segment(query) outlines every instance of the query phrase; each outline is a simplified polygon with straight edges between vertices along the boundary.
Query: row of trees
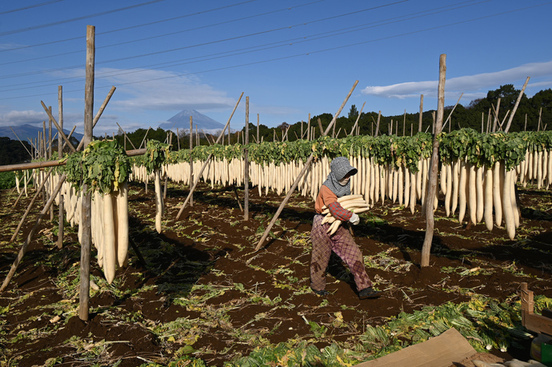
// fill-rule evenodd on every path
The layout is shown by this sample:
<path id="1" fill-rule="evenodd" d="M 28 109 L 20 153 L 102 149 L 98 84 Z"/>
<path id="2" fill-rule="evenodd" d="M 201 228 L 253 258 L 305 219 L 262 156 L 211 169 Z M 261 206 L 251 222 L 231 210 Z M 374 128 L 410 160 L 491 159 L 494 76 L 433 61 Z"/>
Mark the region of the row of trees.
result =
<path id="1" fill-rule="evenodd" d="M 481 131 L 482 119 L 487 122 L 489 114 L 494 120 L 494 110 L 498 109 L 498 118 L 501 122 L 513 109 L 520 92 L 511 84 L 507 84 L 493 91 L 489 91 L 485 98 L 473 100 L 466 107 L 459 103 L 456 107 L 453 105 L 445 107 L 445 119 L 454 110 L 446 130 L 450 129 L 471 128 Z M 548 122 L 552 122 L 552 89 L 548 89 L 536 93 L 531 99 L 523 94 L 511 125 L 510 132 L 543 130 Z M 418 131 L 419 123 L 419 113 L 407 113 L 402 115 L 388 116 L 380 116 L 380 122 L 379 135 L 389 133 L 389 126 L 393 123 L 393 135 L 410 135 L 412 130 L 414 134 Z M 364 135 L 375 134 L 375 128 L 378 118 L 378 112 L 363 112 L 358 120 L 359 134 Z M 344 137 L 346 133 L 350 133 L 359 113 L 357 107 L 352 105 L 348 115 L 338 118 L 336 125 L 341 128 L 337 137 Z M 422 131 L 431 131 L 435 110 L 428 110 L 422 113 Z M 289 126 L 288 136 L 290 140 L 294 140 L 301 130 L 301 122 L 290 126 L 284 123 L 278 127 L 282 130 Z M 311 126 L 317 126 L 320 118 L 323 128 L 327 127 L 333 116 L 326 113 L 311 118 Z M 264 137 L 270 137 L 271 132 Z M 551 123 L 548 129 L 552 127 Z"/>
<path id="2" fill-rule="evenodd" d="M 468 105 L 446 106 L 445 111 L 445 118 L 451 113 L 451 120 L 446 129 L 472 128 L 481 131 L 482 120 L 494 119 L 494 111 L 498 110 L 498 118 L 501 122 L 512 111 L 520 92 L 510 83 L 488 93 L 485 98 L 473 100 Z M 378 112 L 364 112 L 359 116 L 359 110 L 353 104 L 347 116 L 339 117 L 336 124 L 337 130 L 332 132 L 335 137 L 343 137 L 350 133 L 358 117 L 358 134 L 363 135 L 374 135 L 378 119 L 380 120 L 378 135 L 386 134 L 409 135 L 418 131 L 419 125 L 419 113 L 409 113 L 393 116 L 379 116 Z M 523 94 L 510 128 L 510 132 L 525 131 L 535 131 L 548 129 L 548 123 L 552 121 L 552 88 L 538 92 L 530 98 Z M 285 122 L 274 128 L 259 124 L 258 140 L 269 141 L 285 139 L 291 141 L 307 137 L 307 121 L 302 121 L 291 125 Z M 145 146 L 145 140 L 156 140 L 167 143 L 168 132 L 161 128 L 155 129 L 138 129 L 125 135 L 121 132 L 115 137 L 122 146 L 129 150 Z M 6 153 L 0 155 L 1 165 L 24 162 L 29 159 L 28 154 L 19 142 L 0 137 L 0 149 Z M 334 116 L 329 113 L 311 116 L 311 133 L 314 126 L 314 138 L 320 137 L 320 124 L 324 131 Z M 189 136 L 186 131 L 181 131 L 178 137 L 173 135 L 171 140 L 172 150 L 189 148 Z M 431 131 L 436 110 L 426 110 L 422 115 L 422 131 Z M 193 137 L 193 145 L 208 145 L 216 141 L 217 135 L 199 133 L 199 137 Z M 240 131 L 231 133 L 225 137 L 224 142 L 232 144 L 243 141 L 244 128 Z M 257 138 L 257 125 L 250 122 L 250 142 L 255 142 Z M 56 151 L 57 140 L 52 143 Z"/>

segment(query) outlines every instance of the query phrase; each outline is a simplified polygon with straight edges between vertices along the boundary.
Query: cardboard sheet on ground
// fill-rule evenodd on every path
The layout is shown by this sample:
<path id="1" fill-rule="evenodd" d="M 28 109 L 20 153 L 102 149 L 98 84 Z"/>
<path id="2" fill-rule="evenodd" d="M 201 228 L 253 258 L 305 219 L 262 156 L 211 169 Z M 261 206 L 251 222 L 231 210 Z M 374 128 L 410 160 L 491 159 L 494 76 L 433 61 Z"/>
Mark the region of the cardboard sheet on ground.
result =
<path id="1" fill-rule="evenodd" d="M 401 366 L 416 367 L 420 366 L 429 367 L 447 367 L 453 365 L 453 362 L 459 362 L 475 354 L 475 350 L 461 334 L 456 329 L 452 328 L 436 337 L 432 338 L 422 343 L 416 344 L 377 359 L 358 364 L 354 367 L 392 367 Z"/>

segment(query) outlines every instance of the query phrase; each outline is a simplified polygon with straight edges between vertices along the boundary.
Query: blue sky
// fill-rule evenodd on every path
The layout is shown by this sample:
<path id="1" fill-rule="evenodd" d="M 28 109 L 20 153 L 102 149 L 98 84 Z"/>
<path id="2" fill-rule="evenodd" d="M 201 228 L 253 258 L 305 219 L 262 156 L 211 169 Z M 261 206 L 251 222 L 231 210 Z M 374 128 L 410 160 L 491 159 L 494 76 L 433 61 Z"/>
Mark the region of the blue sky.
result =
<path id="1" fill-rule="evenodd" d="M 505 84 L 512 84 L 519 90 L 530 76 L 526 94 L 530 97 L 540 90 L 552 88 L 551 1 L 533 0 L 442 1 L 438 0 L 363 0 L 231 0 L 183 1 L 178 0 L 134 1 L 19 0 L 0 3 L 0 126 L 11 126 L 48 120 L 40 101 L 53 108 L 54 116 L 58 117 L 58 86 L 63 86 L 64 127 L 83 132 L 85 62 L 87 24 L 95 27 L 96 61 L 95 114 L 113 85 L 117 88 L 93 134 L 116 133 L 118 122 L 126 131 L 154 127 L 184 109 L 195 109 L 225 125 L 242 91 L 244 96 L 232 120 L 231 128 L 240 129 L 245 121 L 245 96 L 250 100 L 250 122 L 273 126 L 307 120 L 309 114 L 336 113 L 355 81 L 359 82 L 342 113 L 346 116 L 352 104 L 366 112 L 380 110 L 384 116 L 419 112 L 420 94 L 424 94 L 424 110 L 435 109 L 440 55 L 447 54 L 447 73 L 445 105 L 454 105 L 463 92 L 460 102 L 464 105 Z"/>

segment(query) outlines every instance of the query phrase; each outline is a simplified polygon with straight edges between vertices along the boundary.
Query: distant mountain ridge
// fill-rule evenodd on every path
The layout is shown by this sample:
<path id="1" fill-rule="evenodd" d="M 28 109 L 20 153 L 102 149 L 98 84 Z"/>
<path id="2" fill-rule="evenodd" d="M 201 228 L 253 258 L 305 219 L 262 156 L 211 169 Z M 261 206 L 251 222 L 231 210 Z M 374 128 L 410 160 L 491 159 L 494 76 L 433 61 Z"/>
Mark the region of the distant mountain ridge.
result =
<path id="1" fill-rule="evenodd" d="M 13 140 L 19 140 L 29 142 L 30 139 L 36 139 L 38 136 L 38 132 L 42 132 L 43 128 L 35 126 L 28 124 L 16 126 L 0 126 L 0 137 L 7 137 Z M 71 136 L 80 141 L 84 135 L 74 132 Z M 52 133 L 52 136 L 56 136 L 57 130 L 54 126 Z M 69 130 L 63 129 L 65 135 L 68 136 L 70 132 Z M 14 130 L 17 135 L 17 137 L 13 132 Z"/>
<path id="2" fill-rule="evenodd" d="M 209 117 L 195 110 L 191 110 L 185 109 L 169 119 L 165 122 L 161 123 L 159 127 L 165 130 L 171 130 L 176 133 L 176 128 L 180 131 L 189 131 L 190 127 L 190 116 L 192 117 L 193 127 L 194 131 L 197 128 L 199 132 L 213 133 L 222 130 L 225 125 L 220 123 Z"/>

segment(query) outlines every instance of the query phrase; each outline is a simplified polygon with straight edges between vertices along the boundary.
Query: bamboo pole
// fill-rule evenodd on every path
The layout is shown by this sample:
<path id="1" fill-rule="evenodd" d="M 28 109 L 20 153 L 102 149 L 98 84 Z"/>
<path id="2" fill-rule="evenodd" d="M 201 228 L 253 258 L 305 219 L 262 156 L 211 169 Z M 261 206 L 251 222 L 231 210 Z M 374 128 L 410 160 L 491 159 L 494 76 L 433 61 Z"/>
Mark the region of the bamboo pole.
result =
<path id="1" fill-rule="evenodd" d="M 146 140 L 146 138 L 151 128 L 152 127 L 149 127 L 145 134 L 139 147 L 140 148 L 142 148 L 142 146 Z"/>
<path id="2" fill-rule="evenodd" d="M 43 121 L 43 125 L 42 142 L 42 154 L 41 158 L 47 159 L 47 152 L 46 135 L 47 130 L 46 127 L 46 123 L 47 122 Z"/>
<path id="3" fill-rule="evenodd" d="M 261 248 L 269 233 L 282 211 L 285 206 L 291 197 L 299 182 L 302 178 L 312 163 L 315 154 L 311 154 L 307 160 L 303 168 L 296 179 L 273 217 L 271 221 L 265 230 L 260 240 L 255 249 L 255 253 Z M 326 129 L 323 133 L 324 136 L 327 135 L 330 130 L 335 124 L 335 122 L 349 98 L 358 84 L 358 79 L 349 92 L 341 106 L 334 116 L 332 120 Z"/>
<path id="4" fill-rule="evenodd" d="M 136 148 L 130 139 L 127 135 L 125 131 L 118 123 L 117 121 L 116 123 L 123 132 L 124 134 L 124 138 L 126 139 L 125 142 L 125 151 L 126 149 L 126 140 L 128 140 L 128 141 L 132 146 L 135 151 L 136 149 Z M 79 146 L 80 148 L 80 145 Z"/>
<path id="5" fill-rule="evenodd" d="M 47 159 L 51 159 L 52 153 L 52 123 L 51 119 L 49 119 L 48 136 L 48 155 Z M 49 109 L 50 115 L 52 115 L 52 108 L 50 105 L 48 109 Z"/>
<path id="6" fill-rule="evenodd" d="M 355 130 L 357 126 L 361 115 L 366 102 L 364 102 L 362 106 L 358 116 L 353 126 L 349 135 L 352 136 L 355 131 Z"/>
<path id="7" fill-rule="evenodd" d="M 163 191 L 163 199 L 166 199 L 167 190 L 168 182 L 168 176 L 166 172 L 165 173 Z M 169 130 L 169 131 L 167 134 L 167 138 L 169 147 L 172 147 L 172 140 L 173 132 Z"/>
<path id="8" fill-rule="evenodd" d="M 60 250 L 63 246 L 64 232 L 64 197 L 60 191 L 58 198 L 58 231 L 57 246 Z M 64 125 L 63 116 L 63 109 L 62 90 L 62 86 L 58 86 L 58 117 L 60 126 L 63 130 L 63 123 Z M 63 154 L 63 140 L 60 134 L 58 134 L 58 158 L 61 158 Z"/>
<path id="9" fill-rule="evenodd" d="M 423 109 L 423 101 L 424 97 L 423 94 L 421 94 L 420 99 L 419 120 L 418 132 L 420 132 L 422 131 L 422 127 Z"/>
<path id="10" fill-rule="evenodd" d="M 51 161 L 35 162 L 0 166 L 0 172 L 6 172 L 19 170 L 23 170 L 45 168 L 59 166 L 67 164 L 65 160 L 54 160 L 56 161 Z M 146 151 L 145 147 L 144 149 L 127 150 L 126 153 L 129 157 L 132 156 L 143 155 Z"/>
<path id="11" fill-rule="evenodd" d="M 511 126 L 515 113 L 516 112 L 519 105 L 521 99 L 524 93 L 524 91 L 529 81 L 530 77 L 527 77 L 522 89 L 519 94 L 511 114 L 505 129 L 504 128 L 504 132 L 507 134 Z"/>
<path id="12" fill-rule="evenodd" d="M 439 71 L 438 100 L 437 116 L 435 124 L 433 142 L 433 151 L 431 159 L 431 168 L 429 174 L 429 185 L 428 192 L 426 196 L 425 210 L 426 220 L 426 230 L 421 257 L 421 267 L 425 267 L 429 266 L 430 254 L 434 231 L 434 213 L 433 209 L 437 186 L 437 182 L 439 158 L 439 143 L 437 136 L 441 133 L 443 124 L 445 89 L 446 71 L 446 54 L 440 54 Z"/>
<path id="13" fill-rule="evenodd" d="M 377 137 L 379 133 L 379 129 L 381 116 L 381 109 L 378 114 L 378 118 L 377 120 L 375 132 L 375 136 Z"/>
<path id="14" fill-rule="evenodd" d="M 406 126 L 406 109 L 404 110 L 403 121 L 403 136 L 405 136 Z"/>
<path id="15" fill-rule="evenodd" d="M 246 96 L 245 124 L 244 147 L 245 145 L 243 154 L 244 158 L 244 216 L 244 220 L 247 221 L 249 220 L 249 165 L 247 144 L 249 143 L 249 96 Z"/>
<path id="16" fill-rule="evenodd" d="M 48 115 L 49 117 L 55 125 L 58 130 L 58 131 L 61 136 L 69 146 L 72 151 L 73 152 L 77 151 L 76 150 L 67 137 L 63 132 L 58 123 L 47 106 L 45 105 L 43 101 L 41 101 L 41 103 L 44 109 Z"/>
<path id="17" fill-rule="evenodd" d="M 53 144 L 52 137 L 52 121 L 53 120 L 49 119 L 49 124 L 48 135 L 49 133 L 48 140 L 49 140 L 48 147 L 48 155 L 47 159 L 51 161 Z M 54 218 L 54 208 L 51 208 L 49 214 L 50 212 L 50 221 L 53 222 Z M 52 108 L 50 105 L 49 108 L 50 114 L 52 114 Z"/>
<path id="18" fill-rule="evenodd" d="M 91 195 L 88 191 L 88 185 L 84 184 L 82 188 L 83 193 L 81 223 L 82 227 L 82 234 L 80 272 L 79 307 L 79 318 L 84 321 L 87 321 L 89 316 L 89 308 L 90 266 L 91 234 Z M 86 147 L 90 144 L 93 136 L 93 115 L 94 93 L 95 45 L 95 27 L 89 25 L 87 28 L 87 46 L 86 61 L 85 98 L 83 146 Z"/>
<path id="19" fill-rule="evenodd" d="M 32 160 L 33 156 L 31 152 L 30 152 L 26 146 L 22 142 L 12 127 L 10 125 L 10 128 L 18 140 L 23 146 L 24 148 L 30 156 Z"/>
<path id="20" fill-rule="evenodd" d="M 188 203 L 199 181 L 204 170 L 209 163 L 211 159 L 213 154 L 210 154 L 207 158 L 200 171 L 197 175 L 193 185 L 190 189 L 190 191 L 186 199 L 178 213 L 176 217 L 177 221 L 180 218 L 184 209 Z M 228 120 L 228 121 L 223 130 L 217 139 L 215 143 L 217 145 L 223 136 L 224 130 L 228 127 L 233 116 L 239 104 L 244 93 L 242 92 L 233 110 L 231 115 Z"/>
<path id="21" fill-rule="evenodd" d="M 310 113 L 308 114 L 307 131 L 307 141 L 310 141 L 311 139 L 311 128 L 310 117 Z"/>
<path id="22" fill-rule="evenodd" d="M 497 105 L 496 110 L 494 106 L 495 105 L 491 105 L 493 110 L 494 116 L 494 120 L 493 125 L 492 132 L 496 132 L 497 130 L 499 119 L 499 112 L 501 100 L 501 98 L 498 98 L 497 103 Z"/>
<path id="23" fill-rule="evenodd" d="M 191 189 L 191 187 L 193 180 L 193 159 L 192 155 L 193 147 L 193 118 L 194 117 L 190 116 L 190 127 L 189 142 L 190 160 L 189 164 L 190 164 L 189 186 Z M 193 193 L 190 197 L 190 206 L 193 206 Z"/>
<path id="24" fill-rule="evenodd" d="M 198 125 L 196 124 L 195 128 L 196 134 L 196 145 L 199 146 L 200 144 L 200 137 L 198 129 Z"/>
<path id="25" fill-rule="evenodd" d="M 450 121 L 452 115 L 455 109 L 459 103 L 463 95 L 463 93 L 461 93 L 461 94 L 457 101 L 455 105 L 448 116 L 444 124 L 443 125 L 442 129 L 444 129 L 449 121 Z"/>

